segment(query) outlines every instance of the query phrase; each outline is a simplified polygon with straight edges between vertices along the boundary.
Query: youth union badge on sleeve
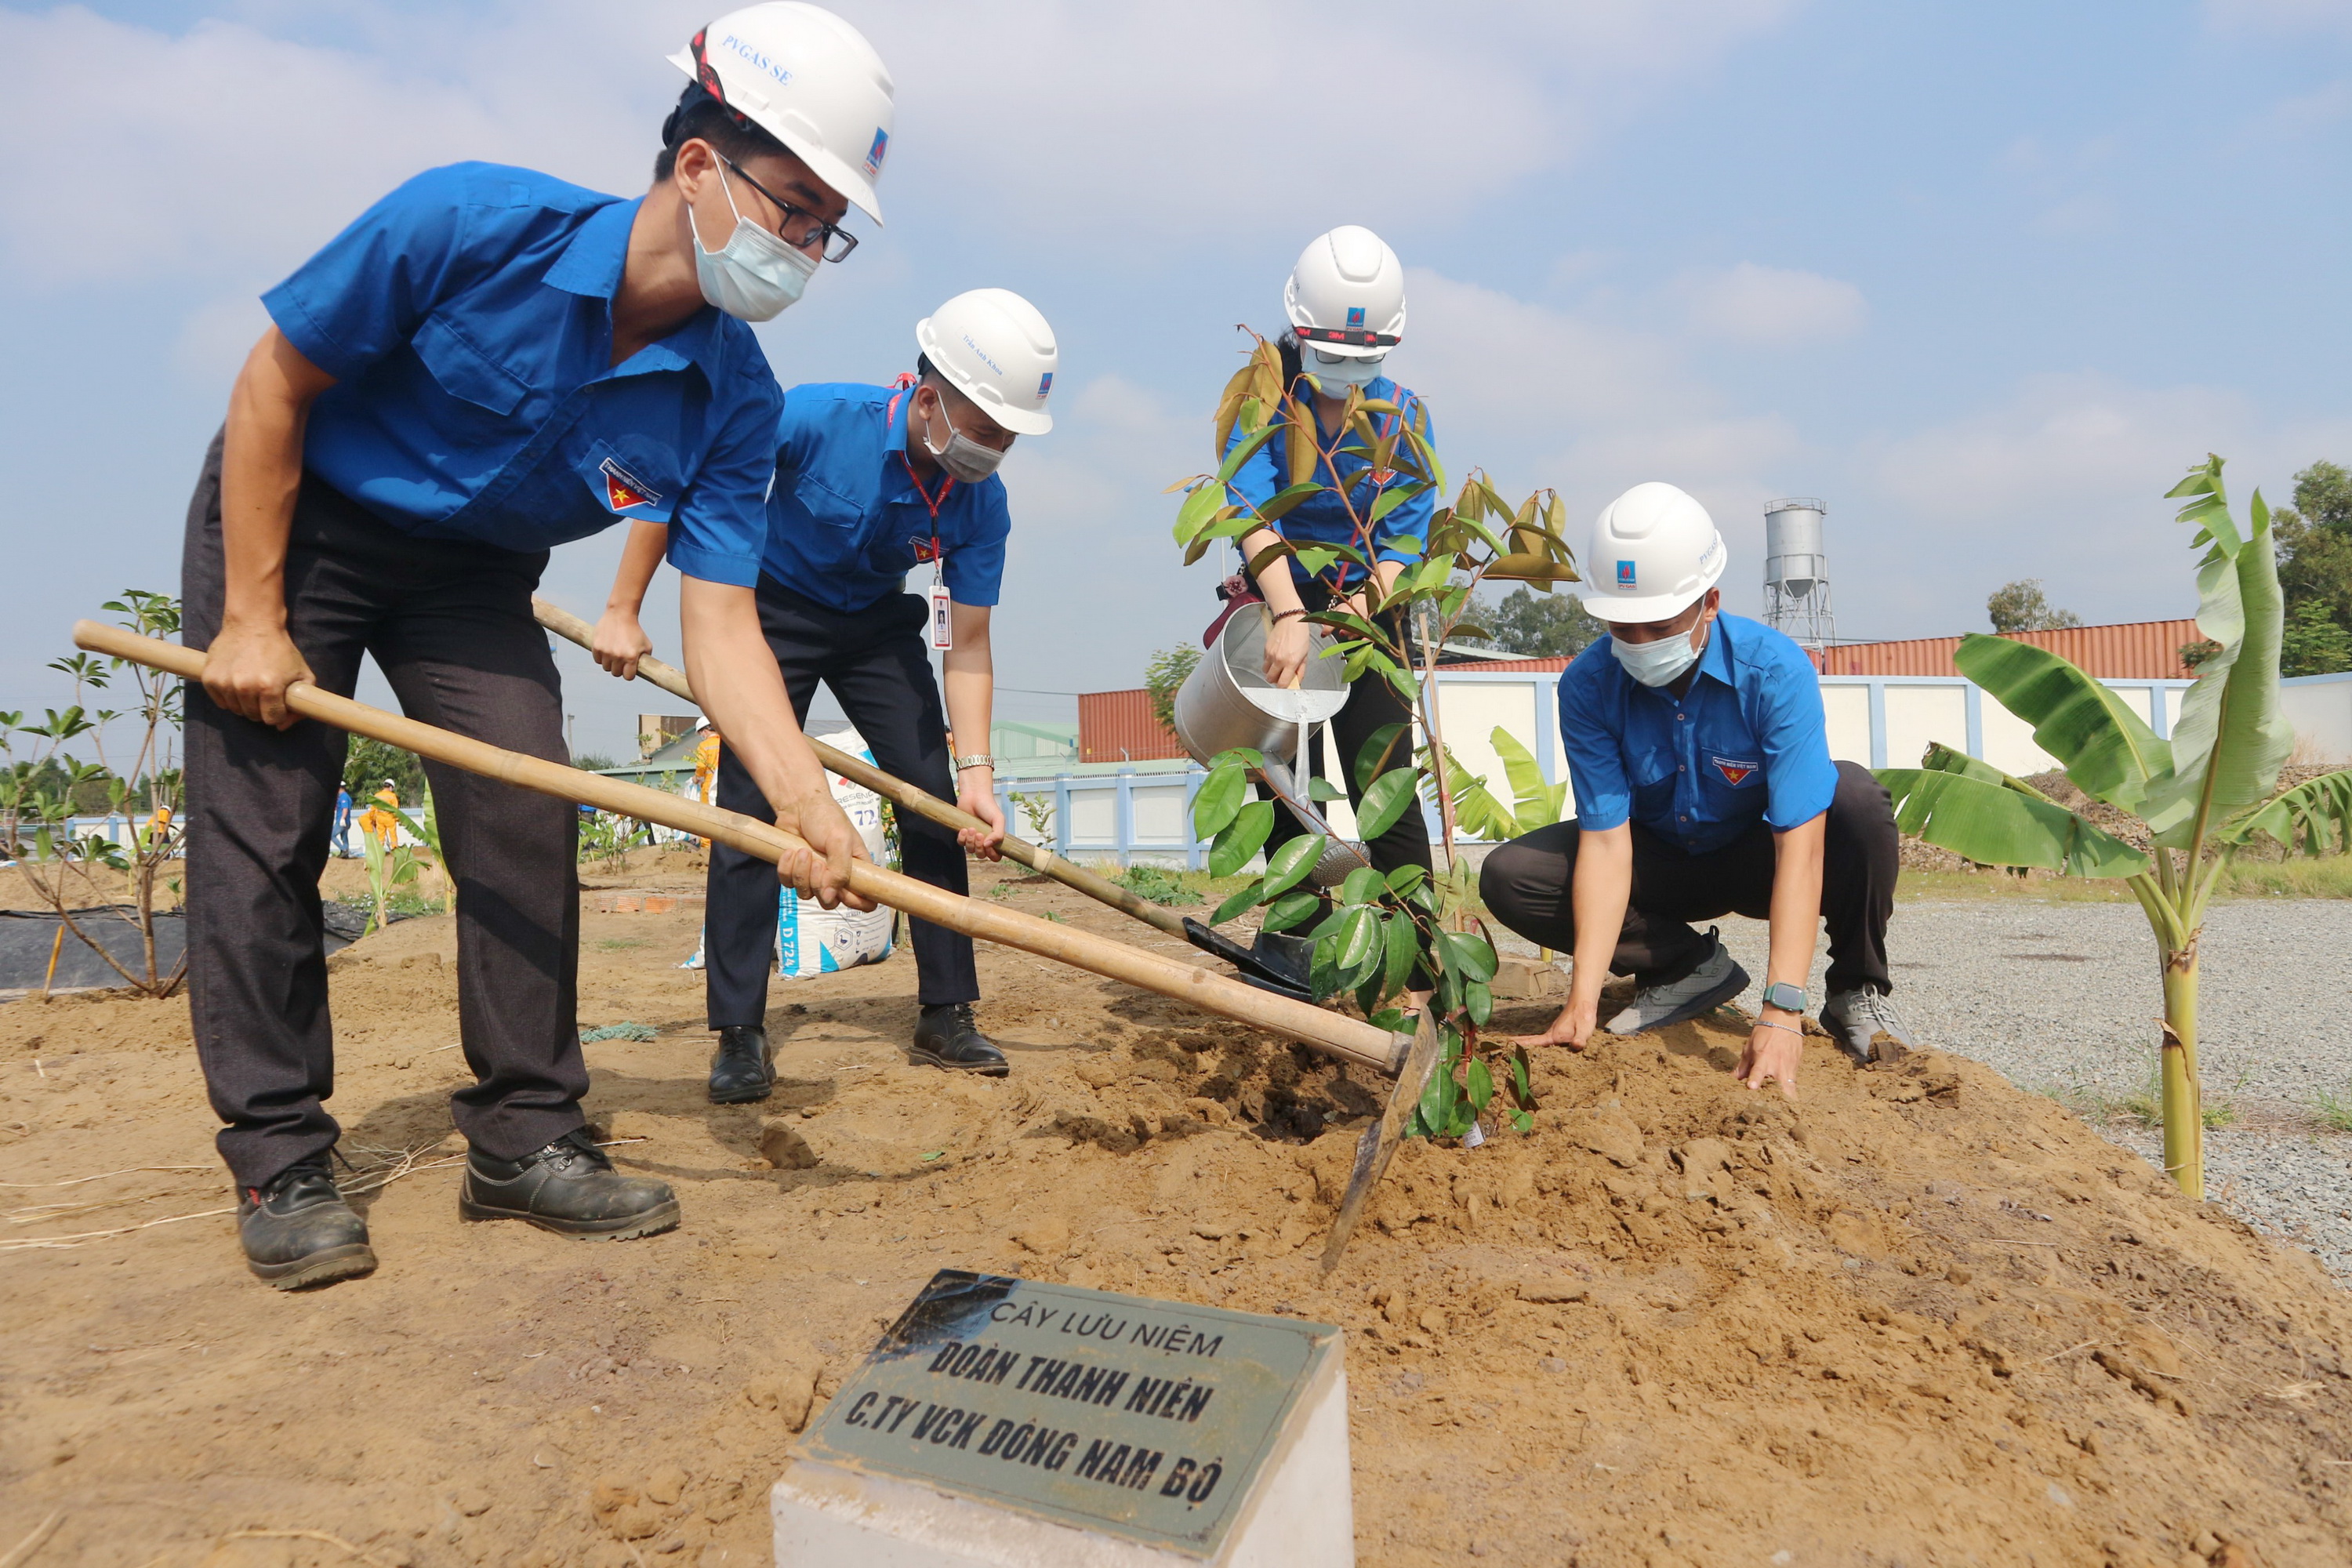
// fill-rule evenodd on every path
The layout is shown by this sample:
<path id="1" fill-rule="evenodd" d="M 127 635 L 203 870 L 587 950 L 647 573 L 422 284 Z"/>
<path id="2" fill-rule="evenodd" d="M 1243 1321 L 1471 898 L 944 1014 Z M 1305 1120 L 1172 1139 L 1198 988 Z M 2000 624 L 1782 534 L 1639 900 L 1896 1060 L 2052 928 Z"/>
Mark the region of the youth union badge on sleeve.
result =
<path id="1" fill-rule="evenodd" d="M 598 467 L 604 477 L 608 506 L 616 513 L 634 508 L 658 505 L 661 495 L 635 478 L 614 459 L 607 458 Z"/>

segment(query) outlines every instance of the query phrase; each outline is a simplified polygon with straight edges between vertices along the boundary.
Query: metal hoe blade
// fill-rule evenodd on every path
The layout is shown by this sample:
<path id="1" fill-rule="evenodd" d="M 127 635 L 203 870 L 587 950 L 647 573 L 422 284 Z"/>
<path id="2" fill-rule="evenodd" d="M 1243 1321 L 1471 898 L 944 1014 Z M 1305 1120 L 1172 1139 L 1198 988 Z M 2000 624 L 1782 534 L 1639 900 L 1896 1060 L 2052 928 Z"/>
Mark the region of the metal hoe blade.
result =
<path id="1" fill-rule="evenodd" d="M 1442 1054 L 1440 1037 L 1431 1012 L 1424 1008 L 1402 1071 L 1381 1117 L 1363 1134 L 1357 1150 L 1349 1182 L 1321 1259 L 1320 1271 L 1327 1276 L 1338 1264 L 1369 1196 L 1389 1165 Z"/>
<path id="2" fill-rule="evenodd" d="M 1185 937 L 1193 946 L 1234 966 L 1247 983 L 1277 994 L 1303 1001 L 1314 1001 L 1311 991 L 1264 962 L 1256 953 L 1196 920 L 1186 917 L 1182 922 Z"/>

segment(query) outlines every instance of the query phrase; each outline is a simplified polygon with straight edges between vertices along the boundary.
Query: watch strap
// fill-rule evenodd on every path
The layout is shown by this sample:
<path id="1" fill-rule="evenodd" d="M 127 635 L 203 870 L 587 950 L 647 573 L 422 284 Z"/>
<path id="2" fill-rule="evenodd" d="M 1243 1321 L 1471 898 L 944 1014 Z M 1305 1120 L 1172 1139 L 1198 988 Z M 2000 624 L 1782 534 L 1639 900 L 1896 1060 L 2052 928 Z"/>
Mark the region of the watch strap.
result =
<path id="1" fill-rule="evenodd" d="M 1807 1009 L 1807 996 L 1802 987 L 1785 982 L 1776 982 L 1767 985 L 1761 993 L 1764 1005 L 1801 1016 Z"/>
<path id="2" fill-rule="evenodd" d="M 970 754 L 953 758 L 953 767 L 958 773 L 970 769 L 982 767 L 994 768 L 996 760 L 989 754 Z"/>

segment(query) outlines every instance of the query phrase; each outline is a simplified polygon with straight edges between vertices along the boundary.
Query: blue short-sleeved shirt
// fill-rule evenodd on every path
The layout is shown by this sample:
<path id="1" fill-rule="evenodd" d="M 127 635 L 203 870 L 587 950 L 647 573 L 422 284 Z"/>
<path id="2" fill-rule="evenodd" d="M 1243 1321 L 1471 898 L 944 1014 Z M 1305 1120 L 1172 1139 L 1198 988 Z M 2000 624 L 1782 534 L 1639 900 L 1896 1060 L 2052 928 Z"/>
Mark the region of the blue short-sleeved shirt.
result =
<path id="1" fill-rule="evenodd" d="M 1339 495 L 1327 490 L 1308 499 L 1269 525 L 1293 544 L 1318 542 L 1363 548 L 1357 527 Z M 1434 501 L 1434 490 L 1425 490 L 1394 508 L 1373 525 L 1371 555 L 1375 561 L 1413 563 L 1422 560 Z M 1313 481 L 1346 491 L 1359 516 L 1369 518 L 1376 499 L 1388 484 L 1407 482 L 1401 474 L 1375 472 L 1353 437 L 1341 449 L 1318 460 Z M 1288 484 L 1289 467 L 1283 447 L 1292 435 L 1286 430 L 1263 445 L 1235 473 L 1229 489 L 1235 502 L 1261 507 Z M 1363 388 L 1366 398 L 1393 401 L 1408 418 L 1421 406 L 1416 395 L 1384 377 L 1377 377 Z M 1365 577 L 1363 569 L 1341 560 L 1320 574 L 1326 584 L 1344 591 Z M 1396 424 L 1399 416 L 1384 416 L 1377 422 L 1383 434 Z M 1294 560 L 1291 563 L 1296 580 L 1304 585 L 1309 575 Z M 1225 449 L 1229 451 L 1245 437 L 1237 424 Z M 1297 394 L 1312 407 L 1312 389 L 1302 385 Z M 1321 444 L 1328 446 L 1334 438 L 1324 431 Z M 1433 428 L 1424 426 L 1424 433 L 1433 442 Z"/>
<path id="2" fill-rule="evenodd" d="M 1616 661 L 1604 637 L 1574 658 L 1559 683 L 1559 734 L 1569 762 L 1580 826 L 1602 831 L 1633 820 L 1693 855 L 1724 847 L 1760 820 L 1775 830 L 1794 828 L 1830 808 L 1837 776 L 1828 748 L 1817 672 L 1803 651 L 1785 635 L 1751 619 L 1720 613 L 1684 697 L 1637 683 Z"/>
<path id="3" fill-rule="evenodd" d="M 312 405 L 304 461 L 330 484 L 401 531 L 531 552 L 581 538 L 628 518 L 669 523 L 671 562 L 690 575 L 747 586 L 755 580 L 780 392 L 749 326 L 708 307 L 618 366 L 611 365 L 612 312 L 639 202 L 591 192 L 528 170 L 470 163 L 428 171 L 394 189 L 263 300 L 281 333 L 337 382 Z"/>
<path id="4" fill-rule="evenodd" d="M 1010 522 L 1004 484 L 997 475 L 968 486 L 940 470 L 919 488 L 905 457 L 912 389 L 853 384 L 812 384 L 791 388 L 772 436 L 773 483 L 769 498 L 763 571 L 785 589 L 845 613 L 859 611 L 899 591 L 936 536 L 942 554 L 944 580 L 954 602 L 978 607 L 998 603 Z M 939 502 L 936 521 L 924 496 Z"/>

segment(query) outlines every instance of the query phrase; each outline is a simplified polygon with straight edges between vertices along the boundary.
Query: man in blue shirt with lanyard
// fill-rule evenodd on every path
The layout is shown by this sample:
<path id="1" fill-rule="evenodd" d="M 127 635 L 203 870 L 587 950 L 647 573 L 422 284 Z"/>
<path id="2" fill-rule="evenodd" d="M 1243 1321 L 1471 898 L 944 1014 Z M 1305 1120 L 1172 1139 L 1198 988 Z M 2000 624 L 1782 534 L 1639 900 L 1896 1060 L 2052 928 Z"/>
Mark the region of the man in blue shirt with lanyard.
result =
<path id="1" fill-rule="evenodd" d="M 1004 832 L 988 751 L 992 692 L 990 617 L 998 597 L 1011 521 L 997 465 L 1018 436 L 1045 434 L 1057 351 L 1049 325 L 1024 298 L 986 288 L 955 296 L 917 326 L 918 370 L 890 385 L 804 384 L 787 393 L 772 444 L 774 471 L 757 597 L 769 649 L 803 721 L 820 684 L 830 688 L 882 769 L 990 823 L 992 833 L 954 833 L 908 814 L 898 817 L 905 873 L 961 896 L 969 892 L 965 849 L 994 858 Z M 776 937 L 776 888 L 751 857 L 717 845 L 709 863 L 704 944 L 709 1025 L 719 1035 L 709 1083 L 714 1103 L 766 1100 L 775 1079 L 763 1018 Z M 1007 1060 L 973 1018 L 980 993 L 970 937 L 910 918 L 919 993 L 912 1057 L 940 1068 L 1003 1077 Z M 594 641 L 600 664 L 627 678 L 648 647 L 635 612 L 664 551 L 657 525 L 636 526 Z M 761 795 L 722 721 L 718 805 L 757 812 Z M 947 724 L 927 651 L 942 649 Z M 920 573 L 924 592 L 908 593 L 908 573 Z"/>
<path id="2" fill-rule="evenodd" d="M 873 216 L 893 89 L 873 48 L 841 19 L 812 5 L 775 2 L 722 16 L 673 59 L 692 79 L 667 121 L 648 194 L 624 201 L 521 169 L 467 163 L 424 174 L 386 196 L 263 299 L 273 322 L 241 371 L 190 507 L 183 563 L 186 642 L 210 650 L 204 687 L 187 699 L 188 896 L 193 1021 L 252 1272 L 284 1289 L 373 1269 L 366 1227 L 332 1182 L 332 1047 L 318 893 L 346 737 L 289 712 L 284 691 L 298 679 L 348 695 L 371 654 L 412 716 L 541 758 L 566 758 L 557 672 L 530 602 L 551 548 L 629 518 L 664 520 L 681 574 L 686 662 L 768 806 L 814 848 L 785 858 L 781 873 L 829 904 L 842 900 L 857 836 L 835 803 L 761 645 L 753 597 L 779 394 L 749 326 L 790 305 L 821 258 L 840 260 L 855 242 L 835 226 L 852 201 Z M 427 762 L 449 869 L 456 879 L 461 1044 L 477 1081 L 454 1096 L 455 1121 L 471 1146 L 458 1205 L 465 1218 L 518 1218 L 562 1235 L 625 1238 L 674 1227 L 678 1206 L 665 1183 L 618 1174 L 587 1133 L 579 1100 L 589 1085 L 576 1031 L 576 817 L 569 804 Z"/>
<path id="3" fill-rule="evenodd" d="M 1560 730 L 1578 816 L 1497 847 L 1482 868 L 1481 894 L 1500 922 L 1527 939 L 1575 955 L 1568 1003 L 1548 1031 L 1524 1043 L 1582 1047 L 1597 1026 L 1598 997 L 1611 971 L 1636 976 L 1636 997 L 1606 1026 L 1617 1035 L 1665 1027 L 1732 1001 L 1750 982 L 1712 931 L 1702 936 L 1691 923 L 1733 912 L 1770 922 L 1767 985 L 1738 1076 L 1753 1090 L 1772 1080 L 1794 1096 L 1816 931 L 1826 917 L 1831 952 L 1822 1023 L 1846 1051 L 1867 1063 L 1878 1037 L 1910 1043 L 1891 1008 L 1885 939 L 1897 873 L 1897 836 L 1887 793 L 1864 768 L 1830 758 L 1816 669 L 1785 634 L 1718 608 L 1727 547 L 1703 507 L 1673 485 L 1648 482 L 1625 492 L 1600 515 L 1586 563 L 1586 605 L 1613 631 L 1574 659 L 1559 684 Z"/>

